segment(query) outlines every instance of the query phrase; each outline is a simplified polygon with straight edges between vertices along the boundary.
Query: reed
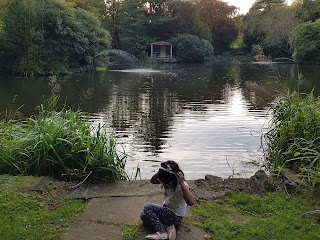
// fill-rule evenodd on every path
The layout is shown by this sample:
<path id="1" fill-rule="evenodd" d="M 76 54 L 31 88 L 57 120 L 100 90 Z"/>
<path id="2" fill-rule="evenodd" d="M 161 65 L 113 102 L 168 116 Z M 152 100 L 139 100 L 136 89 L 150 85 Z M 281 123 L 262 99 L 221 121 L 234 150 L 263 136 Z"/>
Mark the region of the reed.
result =
<path id="1" fill-rule="evenodd" d="M 278 98 L 272 108 L 273 114 L 270 131 L 265 135 L 267 146 L 266 157 L 271 163 L 273 168 L 280 172 L 287 168 L 298 174 L 301 184 L 305 183 L 314 186 L 320 182 L 320 99 L 313 96 L 313 94 L 300 94 L 296 92 L 290 93 L 289 90 L 286 95 Z"/>
<path id="2" fill-rule="evenodd" d="M 64 108 L 56 112 L 57 104 L 59 98 L 55 96 L 46 101 L 38 107 L 38 114 L 29 118 L 20 120 L 13 120 L 13 118 L 6 118 L 0 122 L 0 173 L 31 175 L 42 176 L 50 176 L 58 178 L 79 179 L 87 178 L 102 179 L 110 181 L 120 180 L 124 180 L 128 178 L 124 170 L 127 157 L 126 153 L 119 151 L 114 137 L 102 126 L 95 128 L 89 126 L 87 122 L 87 116 L 80 111 L 68 110 Z"/>

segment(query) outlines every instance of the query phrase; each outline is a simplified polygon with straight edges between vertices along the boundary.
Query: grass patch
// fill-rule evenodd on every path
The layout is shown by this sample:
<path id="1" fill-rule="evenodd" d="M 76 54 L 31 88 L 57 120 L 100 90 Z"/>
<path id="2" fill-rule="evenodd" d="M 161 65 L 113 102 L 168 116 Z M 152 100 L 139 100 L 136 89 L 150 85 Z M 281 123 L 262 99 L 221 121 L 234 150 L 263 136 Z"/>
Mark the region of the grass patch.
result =
<path id="1" fill-rule="evenodd" d="M 21 239 L 26 240 L 41 239 L 45 240 L 48 239 L 52 240 L 56 239 L 60 239 L 63 233 L 71 222 L 75 219 L 76 215 L 82 211 L 86 204 L 84 202 L 75 200 L 67 200 L 59 196 L 59 194 L 61 187 L 60 183 L 55 181 L 49 182 L 47 191 L 41 192 L 34 192 L 32 187 L 44 181 L 44 178 L 37 178 L 29 176 L 18 177 L 7 175 L 0 175 L 0 210 L 1 214 L 0 223 L 0 233 L 1 239 L 12 240 L 16 240 Z"/>
<path id="2" fill-rule="evenodd" d="M 239 193 L 232 194 L 222 202 L 214 202 L 202 203 L 191 209 L 193 213 L 191 223 L 210 231 L 212 239 L 218 240 L 223 239 L 245 240 L 252 239 L 259 239 L 263 240 L 267 239 L 278 240 L 307 239 L 318 239 L 320 235 L 319 220 L 308 213 L 315 210 L 317 206 L 319 207 L 320 201 L 319 194 L 311 193 L 302 193 L 298 195 L 289 196 L 282 192 L 276 192 L 265 197 L 255 196 Z"/>
<path id="3" fill-rule="evenodd" d="M 122 240 L 135 240 L 139 238 L 141 231 L 142 226 L 140 225 L 131 226 L 133 225 L 126 225 L 128 226 L 124 226 L 123 231 L 123 236 Z"/>

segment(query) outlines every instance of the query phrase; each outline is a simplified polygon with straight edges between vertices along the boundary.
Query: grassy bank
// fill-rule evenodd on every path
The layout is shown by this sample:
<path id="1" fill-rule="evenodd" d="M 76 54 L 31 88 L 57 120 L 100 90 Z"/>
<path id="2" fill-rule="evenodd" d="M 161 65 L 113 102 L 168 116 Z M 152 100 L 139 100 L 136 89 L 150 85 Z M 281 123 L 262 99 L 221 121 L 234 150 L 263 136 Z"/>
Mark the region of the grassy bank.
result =
<path id="1" fill-rule="evenodd" d="M 38 178 L 27 176 L 21 177 L 5 175 L 0 175 L 0 211 L 1 215 L 0 220 L 0 238 L 7 240 L 16 240 L 20 239 L 27 240 L 39 239 L 48 240 L 60 239 L 67 226 L 74 220 L 76 216 L 85 206 L 84 202 L 73 200 L 66 200 L 61 195 L 63 187 L 62 182 L 52 181 L 47 181 L 44 185 L 44 178 Z"/>
<path id="2" fill-rule="evenodd" d="M 207 229 L 212 239 L 217 240 L 233 239 L 238 240 L 259 239 L 263 240 L 267 239 L 278 240 L 319 239 L 320 233 L 319 223 L 320 217 L 319 211 L 320 197 L 319 193 L 302 191 L 297 194 L 287 195 L 283 192 L 276 192 L 264 197 L 255 196 L 239 193 L 235 193 L 218 202 L 201 203 L 192 209 L 193 214 L 188 223 Z"/>
<path id="3" fill-rule="evenodd" d="M 192 216 L 184 219 L 182 228 L 187 229 L 192 225 L 205 229 L 213 240 L 225 239 L 245 240 L 252 239 L 293 240 L 303 239 L 310 240 L 317 239 L 320 234 L 319 224 L 320 220 L 319 208 L 320 204 L 320 192 L 300 190 L 289 195 L 285 192 L 279 191 L 264 196 L 250 195 L 242 193 L 233 193 L 215 202 L 201 202 L 191 208 Z M 22 239 L 26 240 L 37 239 L 47 240 L 60 239 L 62 235 L 70 224 L 85 207 L 85 202 L 74 200 L 68 200 L 64 198 L 66 183 L 42 177 L 0 175 L 0 209 L 1 213 L 0 224 L 0 233 L 1 239 L 11 240 Z M 142 225 L 129 225 L 124 227 L 122 240 L 137 240 L 141 235 Z"/>

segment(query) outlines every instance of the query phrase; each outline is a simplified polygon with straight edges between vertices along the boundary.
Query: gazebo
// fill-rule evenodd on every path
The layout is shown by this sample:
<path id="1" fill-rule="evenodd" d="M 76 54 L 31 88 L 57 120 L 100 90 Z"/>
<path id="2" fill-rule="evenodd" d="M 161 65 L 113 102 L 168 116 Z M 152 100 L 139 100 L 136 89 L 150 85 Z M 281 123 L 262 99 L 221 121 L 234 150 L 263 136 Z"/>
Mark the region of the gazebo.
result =
<path id="1" fill-rule="evenodd" d="M 163 41 L 160 41 L 149 44 L 151 45 L 151 52 L 150 54 L 151 58 L 154 58 L 161 62 L 165 62 L 163 63 L 169 62 L 167 63 L 173 62 L 177 62 L 175 58 L 173 58 L 173 44 L 168 42 Z"/>

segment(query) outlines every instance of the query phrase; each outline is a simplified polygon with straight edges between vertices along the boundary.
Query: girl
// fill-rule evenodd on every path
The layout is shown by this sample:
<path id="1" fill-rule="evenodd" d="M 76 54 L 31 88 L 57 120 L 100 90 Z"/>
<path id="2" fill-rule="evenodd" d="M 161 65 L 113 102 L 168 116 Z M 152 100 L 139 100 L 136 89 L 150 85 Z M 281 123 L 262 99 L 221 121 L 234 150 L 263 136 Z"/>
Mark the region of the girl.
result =
<path id="1" fill-rule="evenodd" d="M 162 162 L 158 172 L 152 176 L 151 183 L 156 184 L 162 184 L 165 191 L 164 195 L 165 199 L 163 205 L 159 205 L 151 203 L 146 203 L 140 216 L 144 223 L 153 227 L 157 231 L 153 234 L 149 234 L 144 238 L 148 239 L 163 239 L 176 240 L 176 227 L 180 225 L 183 217 L 185 216 L 187 205 L 193 205 L 196 201 L 189 188 L 184 178 L 184 173 L 180 169 L 177 163 L 173 161 Z"/>

